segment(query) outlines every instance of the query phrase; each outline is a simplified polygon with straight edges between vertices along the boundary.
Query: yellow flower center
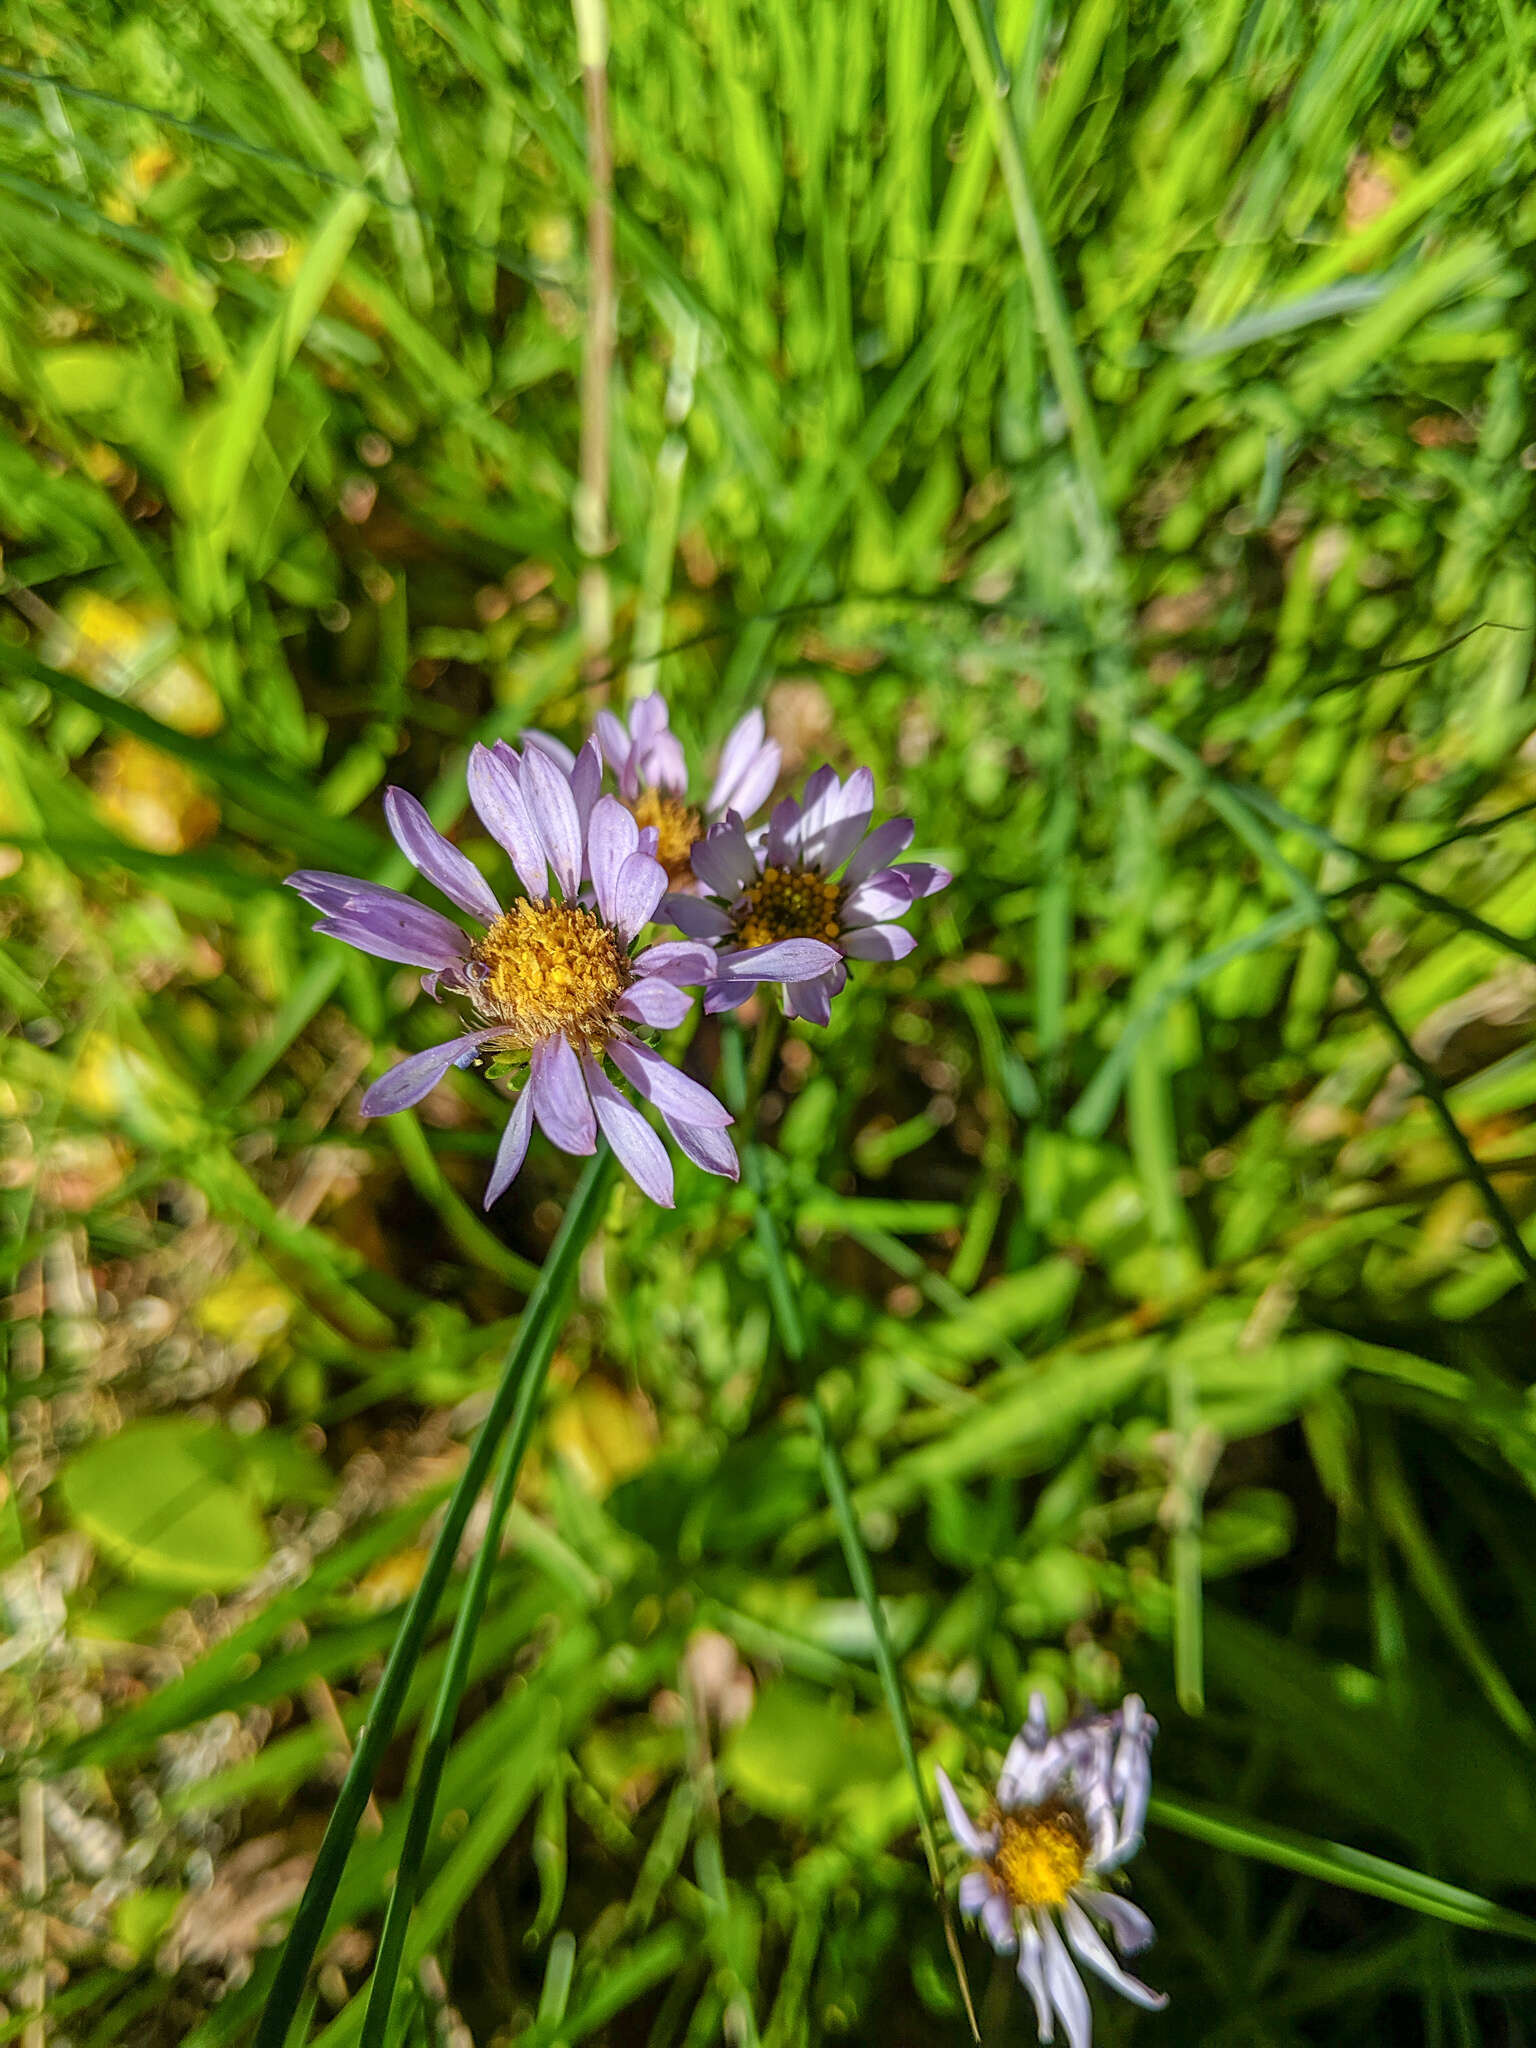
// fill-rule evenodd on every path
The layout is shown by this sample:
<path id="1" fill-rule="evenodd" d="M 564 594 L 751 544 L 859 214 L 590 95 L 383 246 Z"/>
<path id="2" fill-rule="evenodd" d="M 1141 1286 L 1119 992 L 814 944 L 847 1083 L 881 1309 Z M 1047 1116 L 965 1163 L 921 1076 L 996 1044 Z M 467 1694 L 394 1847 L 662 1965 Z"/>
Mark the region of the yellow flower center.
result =
<path id="1" fill-rule="evenodd" d="M 995 1873 L 1012 1906 L 1046 1909 L 1060 1905 L 1085 1874 L 1088 1836 L 1078 1813 L 1064 1804 L 1054 1803 L 1002 1816 L 995 1822 L 1000 1841 L 992 1861 Z"/>
<path id="2" fill-rule="evenodd" d="M 527 1048 L 556 1033 L 564 1036 L 581 1050 L 599 1055 L 616 1029 L 615 1005 L 633 978 L 627 953 L 608 925 L 589 910 L 569 904 L 519 900 L 490 927 L 473 951 L 484 972 L 474 987 L 474 1001 L 489 1022 L 506 1025 L 508 1044 Z"/>
<path id="3" fill-rule="evenodd" d="M 692 880 L 691 850 L 703 831 L 700 815 L 677 798 L 652 789 L 645 789 L 629 808 L 641 829 L 653 825 L 658 831 L 657 859 L 666 871 L 670 887 L 675 889 Z"/>
<path id="4" fill-rule="evenodd" d="M 807 937 L 834 941 L 840 934 L 841 892 L 837 883 L 803 869 L 767 867 L 760 878 L 745 891 L 734 912 L 736 935 L 743 947 L 755 947 L 790 938 Z"/>

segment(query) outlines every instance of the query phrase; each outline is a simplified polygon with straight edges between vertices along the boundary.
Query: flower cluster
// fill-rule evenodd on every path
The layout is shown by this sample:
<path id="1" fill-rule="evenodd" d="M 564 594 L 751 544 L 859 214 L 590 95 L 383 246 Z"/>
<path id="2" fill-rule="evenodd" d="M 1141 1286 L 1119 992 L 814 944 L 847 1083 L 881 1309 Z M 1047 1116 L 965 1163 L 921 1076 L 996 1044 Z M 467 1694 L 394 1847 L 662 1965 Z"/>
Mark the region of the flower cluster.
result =
<path id="1" fill-rule="evenodd" d="M 301 870 L 287 882 L 321 914 L 315 929 L 380 958 L 422 967 L 426 992 L 464 1001 L 475 1028 L 404 1060 L 365 1092 L 363 1114 L 380 1115 L 417 1104 L 450 1069 L 492 1057 L 523 1074 L 485 1193 L 488 1208 L 517 1177 L 536 1121 L 555 1146 L 588 1155 L 602 1133 L 639 1187 L 662 1206 L 673 1203 L 673 1167 L 659 1138 L 609 1069 L 656 1111 L 679 1148 L 705 1170 L 734 1179 L 739 1171 L 725 1108 L 637 1034 L 680 1025 L 701 988 L 707 1012 L 737 1007 L 758 984 L 779 983 L 788 1013 L 824 1024 L 847 977 L 846 959 L 899 960 L 916 942 L 895 920 L 950 877 L 926 864 L 887 865 L 912 840 L 912 821 L 898 819 L 870 831 L 875 788 L 868 768 L 843 783 L 830 768 L 813 774 L 800 801 L 786 797 L 753 835 L 746 824 L 769 799 L 781 762 L 759 711 L 741 719 L 726 740 L 712 784 L 698 805 L 690 804 L 688 763 L 659 696 L 638 700 L 626 722 L 605 711 L 578 753 L 545 733 L 527 732 L 521 752 L 503 741 L 471 751 L 468 797 L 484 828 L 506 853 L 523 891 L 505 906 L 477 867 L 435 828 L 417 799 L 394 787 L 384 799 L 388 829 L 415 871 L 482 928 L 477 935 L 397 890 L 346 876 Z M 653 921 L 672 922 L 684 938 L 639 943 Z"/>
<path id="2" fill-rule="evenodd" d="M 1150 1752 L 1157 1725 L 1134 1694 L 1115 1711 L 1078 1721 L 1052 1737 L 1043 1695 L 1031 1697 L 1028 1718 L 1007 1752 L 992 1806 L 979 1825 L 973 1822 L 943 1770 L 936 1774 L 951 1834 L 975 1863 L 959 1885 L 961 1910 L 978 1918 L 997 1952 L 1018 1955 L 1018 1974 L 1034 2002 L 1039 2040 L 1051 2043 L 1059 2017 L 1070 2048 L 1091 2048 L 1092 2018 L 1089 1997 L 1072 1957 L 1133 2002 L 1152 2011 L 1166 2006 L 1166 1995 L 1152 1990 L 1123 1969 L 1093 1922 L 1107 1929 L 1121 1955 L 1134 1955 L 1151 1944 L 1155 1932 L 1145 1912 L 1102 1881 L 1132 1858 L 1140 1844 L 1150 1792 Z"/>

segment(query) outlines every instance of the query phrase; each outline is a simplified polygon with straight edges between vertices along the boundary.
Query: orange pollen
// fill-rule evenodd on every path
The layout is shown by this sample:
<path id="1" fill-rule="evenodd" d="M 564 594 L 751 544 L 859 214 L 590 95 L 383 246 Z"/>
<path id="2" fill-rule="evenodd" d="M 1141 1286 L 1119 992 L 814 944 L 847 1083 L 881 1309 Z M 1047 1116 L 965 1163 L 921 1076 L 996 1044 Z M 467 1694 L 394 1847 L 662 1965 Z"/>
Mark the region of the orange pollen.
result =
<path id="1" fill-rule="evenodd" d="M 703 831 L 700 814 L 677 798 L 653 789 L 644 789 L 629 808 L 640 828 L 654 826 L 658 834 L 657 859 L 666 871 L 669 883 L 674 890 L 692 881 L 691 850 Z"/>
<path id="2" fill-rule="evenodd" d="M 1075 1809 L 1059 1801 L 992 1819 L 999 1836 L 999 1845 L 991 1860 L 993 1874 L 1005 1895 L 1014 1907 L 1045 1908 L 1059 1906 L 1082 1878 L 1086 1868 L 1088 1841 L 1083 1821 Z"/>
<path id="3" fill-rule="evenodd" d="M 588 1054 L 599 1055 L 618 1026 L 614 1008 L 633 977 L 627 951 L 608 925 L 586 908 L 561 903 L 520 900 L 490 926 L 475 948 L 473 957 L 483 971 L 472 983 L 473 999 L 488 1022 L 506 1025 L 506 1047 L 530 1047 L 557 1033 Z"/>
<path id="4" fill-rule="evenodd" d="M 832 941 L 840 936 L 841 891 L 837 883 L 806 869 L 766 867 L 761 877 L 744 892 L 733 912 L 736 936 L 743 947 L 750 948 L 800 936 Z"/>

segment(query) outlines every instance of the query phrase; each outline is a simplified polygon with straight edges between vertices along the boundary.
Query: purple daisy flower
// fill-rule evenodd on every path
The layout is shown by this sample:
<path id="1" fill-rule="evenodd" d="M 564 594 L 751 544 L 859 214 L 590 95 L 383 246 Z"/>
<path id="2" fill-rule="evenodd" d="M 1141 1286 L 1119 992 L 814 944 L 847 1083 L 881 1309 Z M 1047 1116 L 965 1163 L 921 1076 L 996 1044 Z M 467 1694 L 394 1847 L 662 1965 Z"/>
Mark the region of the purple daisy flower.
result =
<path id="1" fill-rule="evenodd" d="M 749 712 L 733 727 L 722 748 L 714 781 L 702 805 L 690 806 L 688 765 L 681 743 L 670 728 L 668 705 L 656 692 L 636 699 L 626 721 L 607 709 L 597 713 L 592 736 L 616 779 L 619 796 L 643 828 L 654 827 L 659 837 L 655 854 L 667 871 L 670 886 L 679 891 L 693 886 L 690 856 L 707 823 L 721 819 L 730 809 L 749 821 L 768 799 L 779 776 L 782 752 L 777 742 L 766 738 L 765 716 L 759 708 Z M 526 736 L 568 768 L 574 764 L 568 748 L 548 734 L 531 733 Z"/>
<path id="2" fill-rule="evenodd" d="M 909 844 L 915 831 L 911 819 L 892 819 L 869 832 L 874 802 L 873 773 L 862 766 L 844 784 L 830 766 L 811 775 L 801 800 L 786 798 L 775 807 L 765 832 L 749 835 L 740 816 L 730 813 L 692 848 L 692 868 L 704 894 L 669 896 L 662 910 L 684 933 L 714 949 L 716 972 L 705 994 L 707 1012 L 736 1008 L 760 981 L 780 982 L 786 1013 L 824 1026 L 829 1020 L 831 1003 L 847 981 L 846 959 L 900 961 L 916 946 L 914 936 L 897 922 L 916 902 L 949 885 L 949 872 L 927 863 L 890 864 Z"/>
<path id="3" fill-rule="evenodd" d="M 1143 1910 L 1101 1881 L 1128 1861 L 1140 1845 L 1150 1791 L 1150 1752 L 1157 1725 L 1134 1694 L 1115 1711 L 1077 1722 L 1051 1737 L 1044 1696 L 1034 1694 L 1027 1719 L 1006 1755 L 992 1809 L 977 1827 L 942 1768 L 935 1773 L 951 1833 L 976 1864 L 960 1881 L 961 1911 L 979 1917 L 995 1951 L 1018 1956 L 1018 1975 L 1032 1996 L 1040 2042 L 1051 2043 L 1059 2016 L 1070 2048 L 1091 2048 L 1092 2016 L 1089 1997 L 1072 1956 L 1136 2005 L 1159 2011 L 1169 2002 L 1123 1969 L 1093 1922 L 1107 1929 L 1121 1955 L 1134 1955 L 1152 1943 L 1155 1929 Z"/>
<path id="4" fill-rule="evenodd" d="M 423 987 L 462 996 L 481 1020 L 474 1030 L 405 1059 L 367 1089 L 360 1108 L 368 1116 L 416 1105 L 449 1070 L 487 1051 L 527 1055 L 527 1072 L 498 1149 L 484 1201 L 487 1208 L 509 1187 L 522 1166 L 535 1119 L 553 1144 L 575 1155 L 592 1154 L 600 1130 L 639 1187 L 662 1206 L 673 1206 L 673 1171 L 666 1150 L 638 1108 L 611 1082 L 607 1062 L 658 1112 L 682 1151 L 707 1171 L 735 1179 L 740 1168 L 725 1130 L 733 1119 L 714 1097 L 635 1036 L 632 1026 L 663 1029 L 682 1022 L 711 963 L 707 948 L 671 941 L 633 951 L 666 892 L 666 874 L 654 857 L 654 839 L 616 798 L 599 795 L 602 763 L 590 742 L 567 770 L 536 746 L 516 751 L 502 741 L 492 750 L 475 746 L 468 765 L 469 796 L 483 824 L 507 852 L 525 893 L 505 908 L 474 864 L 435 829 L 419 801 L 395 787 L 384 802 L 390 831 L 411 864 L 451 901 L 485 927 L 480 937 L 395 890 L 344 876 L 301 870 L 287 882 L 322 914 L 314 928 L 380 958 L 426 968 Z M 591 897 L 578 900 L 588 877 Z"/>

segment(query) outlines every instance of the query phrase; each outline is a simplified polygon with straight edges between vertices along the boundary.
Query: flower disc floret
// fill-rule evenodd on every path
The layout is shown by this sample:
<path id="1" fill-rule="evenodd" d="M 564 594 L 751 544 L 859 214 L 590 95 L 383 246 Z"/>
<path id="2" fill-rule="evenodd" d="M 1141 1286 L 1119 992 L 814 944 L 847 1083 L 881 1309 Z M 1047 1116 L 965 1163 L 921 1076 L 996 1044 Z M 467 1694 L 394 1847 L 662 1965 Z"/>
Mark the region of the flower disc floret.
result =
<path id="1" fill-rule="evenodd" d="M 1000 1886 L 1015 1908 L 1059 1907 L 1085 1874 L 1088 1851 L 1087 1833 L 1081 1816 L 1066 1802 L 1057 1800 L 1017 1814 L 999 1815 L 997 1822 L 998 1845 L 992 1862 Z"/>
<path id="2" fill-rule="evenodd" d="M 620 1026 L 616 1006 L 634 978 L 629 957 L 612 928 L 587 908 L 562 903 L 518 901 L 497 919 L 473 949 L 465 980 L 474 1006 L 487 1021 L 505 1025 L 509 1044 L 528 1049 L 550 1035 L 561 1034 L 579 1050 L 594 1055 L 601 1053 Z"/>
<path id="3" fill-rule="evenodd" d="M 736 938 L 743 948 L 753 948 L 788 939 L 801 938 L 835 941 L 841 936 L 840 911 L 842 892 L 837 883 L 805 868 L 768 866 L 758 881 L 749 885 L 732 911 Z"/>
<path id="4" fill-rule="evenodd" d="M 653 788 L 646 788 L 627 807 L 641 829 L 654 828 L 657 834 L 655 857 L 666 871 L 670 889 L 680 888 L 692 880 L 691 857 L 693 848 L 704 830 L 699 811 L 688 806 L 681 798 Z"/>

